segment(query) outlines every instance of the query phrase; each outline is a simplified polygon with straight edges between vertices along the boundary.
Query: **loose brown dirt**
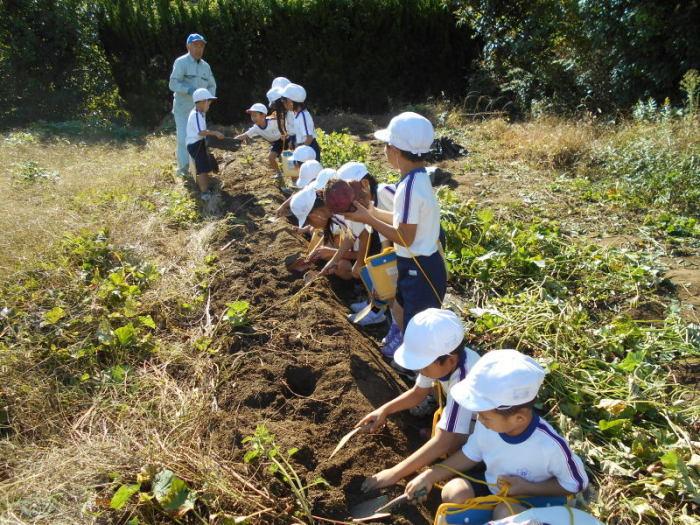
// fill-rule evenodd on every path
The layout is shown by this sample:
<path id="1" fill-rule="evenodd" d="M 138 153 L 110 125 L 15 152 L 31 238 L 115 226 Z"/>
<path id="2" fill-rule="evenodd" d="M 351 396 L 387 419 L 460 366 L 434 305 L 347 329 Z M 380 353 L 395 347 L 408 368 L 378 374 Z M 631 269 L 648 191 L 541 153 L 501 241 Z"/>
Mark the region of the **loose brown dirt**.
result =
<path id="1" fill-rule="evenodd" d="M 225 237 L 219 240 L 219 265 L 221 270 L 211 291 L 211 312 L 223 312 L 228 302 L 243 298 L 251 304 L 252 327 L 223 335 L 227 352 L 219 361 L 220 376 L 229 378 L 217 386 L 216 398 L 219 409 L 210 423 L 210 438 L 216 450 L 228 452 L 234 461 L 241 460 L 247 448 L 242 439 L 254 433 L 256 425 L 265 424 L 275 437 L 282 451 L 295 447 L 301 450 L 293 456 L 293 463 L 304 479 L 310 481 L 321 475 L 331 487 L 311 489 L 310 496 L 316 515 L 337 519 L 347 519 L 349 507 L 377 494 L 362 495 L 359 487 L 366 476 L 393 465 L 417 447 L 419 431 L 426 422 L 408 416 L 392 417 L 384 432 L 375 436 L 357 436 L 331 460 L 327 459 L 338 442 L 364 415 L 403 391 L 406 385 L 382 359 L 375 341 L 346 320 L 348 310 L 338 296 L 346 292 L 345 288 L 325 279 L 318 279 L 305 288 L 301 276 L 289 274 L 283 263 L 285 256 L 303 249 L 305 242 L 293 226 L 283 220 L 273 222 L 274 210 L 283 200 L 268 171 L 249 158 L 264 159 L 263 146 L 254 146 L 241 152 L 220 154 L 223 208 L 233 215 L 228 221 L 232 225 Z M 404 506 L 399 509 L 393 524 L 422 524 L 431 522 L 429 509 Z M 267 488 L 274 497 L 290 497 L 280 483 Z M 262 516 L 260 523 L 289 523 L 283 516 Z M 251 465 L 249 473 L 263 483 L 270 479 Z M 403 487 L 395 487 L 387 493 L 398 496 Z"/>

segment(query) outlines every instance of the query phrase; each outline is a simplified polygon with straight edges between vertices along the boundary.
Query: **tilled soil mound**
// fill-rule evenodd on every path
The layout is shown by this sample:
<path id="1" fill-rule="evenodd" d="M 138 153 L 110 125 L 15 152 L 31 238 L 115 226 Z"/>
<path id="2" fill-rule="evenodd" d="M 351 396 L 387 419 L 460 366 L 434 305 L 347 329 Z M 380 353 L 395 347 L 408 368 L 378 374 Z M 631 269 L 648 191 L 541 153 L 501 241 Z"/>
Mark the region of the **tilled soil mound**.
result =
<path id="1" fill-rule="evenodd" d="M 349 518 L 348 507 L 377 495 L 362 494 L 359 487 L 366 476 L 393 465 L 419 446 L 419 429 L 427 423 L 407 415 L 393 416 L 382 433 L 372 436 L 357 435 L 332 460 L 328 459 L 339 440 L 367 413 L 400 393 L 407 386 L 382 359 L 375 341 L 346 320 L 348 310 L 326 278 L 316 279 L 305 288 L 300 275 L 289 274 L 284 264 L 285 256 L 305 249 L 305 241 L 296 228 L 283 219 L 273 221 L 275 209 L 284 199 L 267 170 L 263 168 L 264 148 L 254 147 L 255 162 L 251 162 L 251 149 L 223 154 L 219 177 L 222 183 L 223 212 L 235 214 L 234 224 L 216 250 L 222 272 L 217 275 L 211 298 L 213 311 L 223 312 L 226 303 L 239 299 L 250 302 L 251 328 L 224 335 L 229 352 L 220 366 L 227 381 L 218 387 L 216 395 L 219 409 L 213 417 L 210 436 L 218 449 L 229 449 L 234 461 L 241 460 L 248 449 L 242 440 L 253 433 L 257 425 L 265 423 L 283 452 L 294 446 L 301 450 L 293 456 L 293 464 L 308 482 L 320 475 L 331 487 L 310 489 L 315 515 L 338 520 Z M 431 522 L 428 509 L 404 505 L 398 508 L 391 523 L 422 524 Z M 293 498 L 284 485 L 273 482 L 267 489 L 292 507 Z M 257 523 L 290 523 L 283 516 L 262 515 Z M 249 471 L 259 482 L 270 481 L 270 477 L 250 466 Z M 391 496 L 400 495 L 402 485 L 385 491 Z M 286 508 L 282 500 L 278 508 Z"/>

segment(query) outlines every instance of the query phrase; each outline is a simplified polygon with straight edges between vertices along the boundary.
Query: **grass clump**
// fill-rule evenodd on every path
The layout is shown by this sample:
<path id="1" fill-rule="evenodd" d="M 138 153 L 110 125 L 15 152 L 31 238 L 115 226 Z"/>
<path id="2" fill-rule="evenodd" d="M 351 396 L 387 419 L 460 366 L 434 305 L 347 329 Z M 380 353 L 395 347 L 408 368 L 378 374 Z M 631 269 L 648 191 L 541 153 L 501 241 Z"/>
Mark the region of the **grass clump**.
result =
<path id="1" fill-rule="evenodd" d="M 700 211 L 700 140 L 691 134 L 687 123 L 683 121 L 666 125 L 655 125 L 652 131 L 648 125 L 635 125 L 612 141 L 597 146 L 593 151 L 589 171 L 594 179 L 604 177 L 607 184 L 619 183 L 630 201 L 639 203 L 640 207 L 651 205 L 687 215 L 698 215 Z"/>

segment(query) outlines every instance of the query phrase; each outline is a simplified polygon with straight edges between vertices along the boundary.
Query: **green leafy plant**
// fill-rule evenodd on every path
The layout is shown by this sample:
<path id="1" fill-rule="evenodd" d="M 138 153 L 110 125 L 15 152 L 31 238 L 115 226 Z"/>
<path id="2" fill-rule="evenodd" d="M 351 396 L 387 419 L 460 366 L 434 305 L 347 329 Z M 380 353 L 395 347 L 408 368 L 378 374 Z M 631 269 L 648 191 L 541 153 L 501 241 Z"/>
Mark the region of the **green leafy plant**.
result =
<path id="1" fill-rule="evenodd" d="M 252 436 L 244 438 L 243 443 L 248 445 L 249 449 L 244 456 L 245 463 L 258 462 L 267 462 L 267 472 L 272 475 L 278 475 L 290 488 L 293 493 L 300 508 L 301 515 L 312 525 L 316 522 L 312 512 L 312 506 L 307 495 L 307 490 L 312 487 L 321 485 L 325 486 L 329 484 L 321 477 L 317 477 L 308 484 L 303 481 L 290 461 L 293 455 L 297 453 L 299 449 L 293 448 L 283 452 L 275 442 L 275 436 L 263 425 L 259 425 Z"/>
<path id="2" fill-rule="evenodd" d="M 196 513 L 195 506 L 197 502 L 197 494 L 188 485 L 185 481 L 168 469 L 161 469 L 153 475 L 146 469 L 142 469 L 142 473 L 138 475 L 137 483 L 131 484 L 120 484 L 110 500 L 109 507 L 115 510 L 122 510 L 135 494 L 139 494 L 139 504 L 145 504 L 155 501 L 163 511 L 175 519 L 184 517 L 187 513 L 192 512 L 198 517 L 201 524 L 206 522 Z M 145 487 L 150 487 L 151 491 L 141 490 Z"/>
<path id="3" fill-rule="evenodd" d="M 686 107 L 689 115 L 697 115 L 700 110 L 700 73 L 696 69 L 691 69 L 685 73 L 680 83 L 680 88 L 686 95 Z"/>
<path id="4" fill-rule="evenodd" d="M 239 300 L 226 305 L 227 308 L 223 316 L 223 320 L 227 322 L 231 327 L 236 328 L 247 326 L 250 322 L 248 315 L 250 305 L 247 301 Z"/>
<path id="5" fill-rule="evenodd" d="M 14 174 L 15 179 L 21 182 L 31 184 L 31 183 L 48 182 L 55 182 L 60 178 L 58 172 L 42 168 L 36 161 L 26 161 L 16 165 L 16 168 Z"/>
<path id="6" fill-rule="evenodd" d="M 349 161 L 367 162 L 369 155 L 369 146 L 361 143 L 347 133 L 342 133 L 336 132 L 326 133 L 319 129 L 316 136 L 322 151 L 324 167 L 337 168 Z"/>

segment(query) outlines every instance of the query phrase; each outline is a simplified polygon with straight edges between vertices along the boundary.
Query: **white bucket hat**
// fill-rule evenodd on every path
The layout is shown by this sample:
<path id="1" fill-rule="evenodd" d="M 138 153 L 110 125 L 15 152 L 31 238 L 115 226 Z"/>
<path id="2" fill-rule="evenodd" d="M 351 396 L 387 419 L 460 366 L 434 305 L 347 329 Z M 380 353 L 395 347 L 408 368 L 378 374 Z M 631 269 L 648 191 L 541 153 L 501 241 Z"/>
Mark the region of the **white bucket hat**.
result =
<path id="1" fill-rule="evenodd" d="M 293 160 L 299 162 L 304 162 L 310 160 L 316 160 L 316 153 L 314 149 L 307 145 L 302 145 L 297 147 L 296 147 L 293 153 Z"/>
<path id="2" fill-rule="evenodd" d="M 276 77 L 272 82 L 271 87 L 280 89 L 280 91 L 289 84 L 292 82 L 287 78 L 285 77 Z"/>
<path id="3" fill-rule="evenodd" d="M 361 162 L 352 161 L 344 164 L 337 171 L 337 175 L 340 179 L 348 182 L 359 181 L 367 175 L 368 173 L 367 167 Z"/>
<path id="4" fill-rule="evenodd" d="M 258 112 L 262 113 L 266 115 L 268 111 L 266 106 L 264 104 L 260 103 L 256 103 L 246 110 L 246 113 L 257 112 Z"/>
<path id="5" fill-rule="evenodd" d="M 472 411 L 478 412 L 502 408 L 509 408 L 527 403 L 535 399 L 545 376 L 545 371 L 533 358 L 512 349 L 488 351 L 472 368 L 465 379 L 461 381 L 451 389 L 450 393 L 457 403 Z"/>
<path id="6" fill-rule="evenodd" d="M 374 133 L 374 137 L 381 141 L 386 142 L 400 150 L 419 155 L 428 153 L 434 139 L 434 128 L 428 119 L 414 112 L 404 112 L 392 118 L 388 127 Z"/>
<path id="7" fill-rule="evenodd" d="M 192 96 L 195 103 L 205 100 L 213 100 L 217 98 L 211 94 L 209 90 L 205 88 L 199 88 L 193 92 Z"/>
<path id="8" fill-rule="evenodd" d="M 269 90 L 268 90 L 266 94 L 268 101 L 270 105 L 274 103 L 274 102 L 282 97 L 282 92 L 281 88 L 275 87 L 274 87 Z"/>
<path id="9" fill-rule="evenodd" d="M 294 102 L 301 103 L 305 101 L 307 96 L 306 91 L 302 86 L 294 83 L 290 83 L 285 86 L 282 92 L 282 96 L 291 100 Z"/>
<path id="10" fill-rule="evenodd" d="M 304 188 L 317 178 L 318 174 L 323 170 L 321 163 L 315 160 L 306 160 L 300 168 L 298 177 L 296 183 L 296 188 Z"/>
<path id="11" fill-rule="evenodd" d="M 328 182 L 331 178 L 337 177 L 337 171 L 332 168 L 324 168 L 317 176 L 315 181 L 312 184 L 316 190 L 323 190 Z"/>
<path id="12" fill-rule="evenodd" d="M 290 201 L 290 209 L 297 219 L 300 228 L 304 226 L 308 216 L 311 211 L 316 200 L 316 191 L 311 184 L 300 191 L 293 195 Z"/>
<path id="13" fill-rule="evenodd" d="M 449 354 L 457 348 L 464 338 L 464 329 L 462 323 L 455 313 L 447 309 L 430 308 L 420 312 L 413 317 L 407 325 L 403 341 L 394 355 L 394 360 L 401 366 L 410 370 L 420 370 L 431 364 L 439 357 Z"/>

